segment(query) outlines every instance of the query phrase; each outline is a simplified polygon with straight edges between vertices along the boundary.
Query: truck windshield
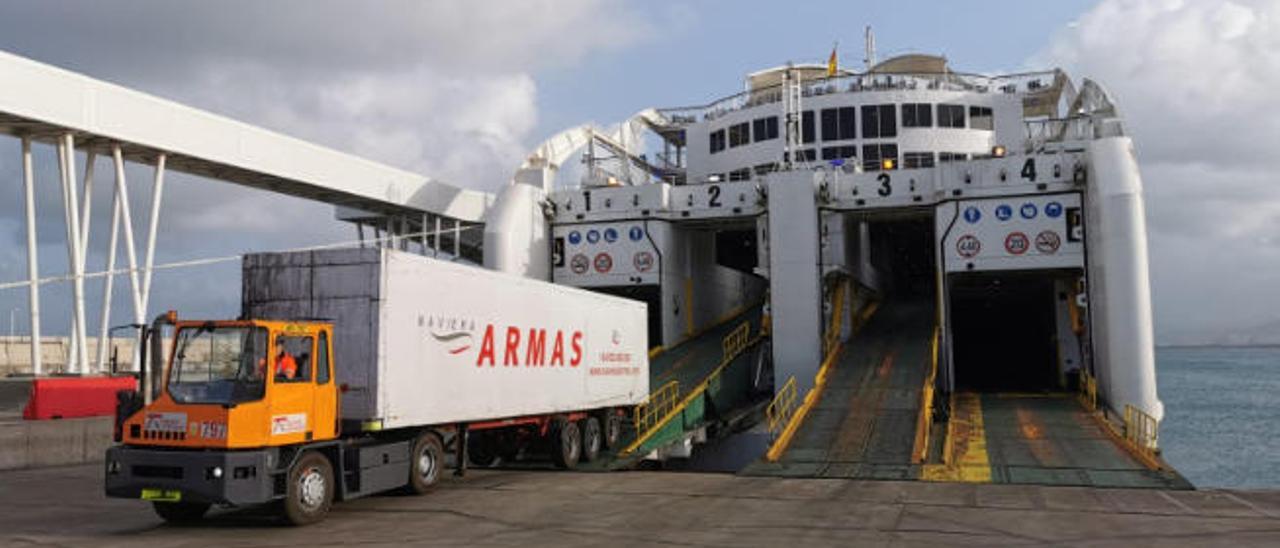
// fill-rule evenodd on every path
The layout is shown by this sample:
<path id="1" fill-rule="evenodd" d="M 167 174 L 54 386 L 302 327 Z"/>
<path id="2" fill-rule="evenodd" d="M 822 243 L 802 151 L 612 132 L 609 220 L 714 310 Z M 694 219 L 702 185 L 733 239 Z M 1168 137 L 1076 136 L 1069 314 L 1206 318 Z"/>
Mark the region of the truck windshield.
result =
<path id="1" fill-rule="evenodd" d="M 198 403 L 231 404 L 258 400 L 264 396 L 267 346 L 268 337 L 266 329 L 257 327 L 217 327 L 210 325 L 195 327 L 183 327 L 177 332 L 173 366 L 168 379 L 168 393 L 177 403 Z"/>

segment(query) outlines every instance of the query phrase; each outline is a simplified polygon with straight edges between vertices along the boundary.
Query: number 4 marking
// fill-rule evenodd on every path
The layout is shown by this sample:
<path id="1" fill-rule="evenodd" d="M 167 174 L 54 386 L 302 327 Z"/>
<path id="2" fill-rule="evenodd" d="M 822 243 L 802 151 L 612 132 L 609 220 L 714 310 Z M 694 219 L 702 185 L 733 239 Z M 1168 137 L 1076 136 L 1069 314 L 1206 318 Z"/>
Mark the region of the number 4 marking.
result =
<path id="1" fill-rule="evenodd" d="M 1021 169 L 1021 177 L 1033 182 L 1036 180 L 1037 174 L 1034 158 L 1028 158 Z"/>

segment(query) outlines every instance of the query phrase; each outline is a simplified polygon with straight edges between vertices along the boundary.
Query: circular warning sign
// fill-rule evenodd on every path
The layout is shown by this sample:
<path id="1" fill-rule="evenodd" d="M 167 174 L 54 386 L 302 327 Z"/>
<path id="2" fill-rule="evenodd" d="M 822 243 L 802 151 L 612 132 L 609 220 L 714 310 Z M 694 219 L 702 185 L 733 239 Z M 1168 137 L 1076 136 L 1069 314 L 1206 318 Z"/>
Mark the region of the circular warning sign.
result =
<path id="1" fill-rule="evenodd" d="M 654 259 L 653 254 L 648 251 L 639 251 L 633 257 L 633 263 L 636 270 L 640 272 L 647 272 L 654 266 Z"/>
<path id="2" fill-rule="evenodd" d="M 1030 243 L 1027 235 L 1021 232 L 1011 232 L 1005 239 L 1005 248 L 1007 252 L 1013 255 L 1022 255 L 1028 250 Z"/>
<path id="3" fill-rule="evenodd" d="M 570 261 L 570 269 L 576 274 L 585 274 L 589 268 L 590 262 L 586 255 L 580 253 L 573 256 Z"/>
<path id="4" fill-rule="evenodd" d="M 1057 252 L 1061 243 L 1061 237 L 1055 232 L 1050 230 L 1046 230 L 1039 233 L 1036 238 L 1035 243 L 1036 249 L 1043 254 L 1053 254 Z"/>
<path id="5" fill-rule="evenodd" d="M 602 274 L 608 273 L 612 268 L 613 264 L 612 257 L 607 253 L 598 253 L 594 259 L 594 267 L 596 271 Z"/>
<path id="6" fill-rule="evenodd" d="M 956 243 L 956 248 L 957 252 L 961 257 L 968 258 L 976 257 L 981 250 L 981 243 L 976 237 L 971 234 L 966 234 L 959 238 Z"/>

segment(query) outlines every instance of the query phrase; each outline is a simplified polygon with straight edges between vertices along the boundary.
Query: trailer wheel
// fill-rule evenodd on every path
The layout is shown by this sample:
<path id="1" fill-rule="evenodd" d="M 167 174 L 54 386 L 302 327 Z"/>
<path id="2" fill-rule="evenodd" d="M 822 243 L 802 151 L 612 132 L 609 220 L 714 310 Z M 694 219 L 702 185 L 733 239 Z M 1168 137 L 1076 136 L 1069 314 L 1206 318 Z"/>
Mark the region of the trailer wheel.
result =
<path id="1" fill-rule="evenodd" d="M 482 467 L 493 467 L 500 463 L 500 458 L 498 450 L 499 441 L 497 436 L 488 432 L 475 432 L 469 434 L 468 438 L 467 451 L 471 464 Z"/>
<path id="2" fill-rule="evenodd" d="M 595 460 L 599 455 L 602 443 L 602 435 L 600 421 L 595 417 L 589 417 L 581 421 L 582 439 L 582 453 L 581 460 L 584 462 L 590 462 Z"/>
<path id="3" fill-rule="evenodd" d="M 180 525 L 190 524 L 201 520 L 212 505 L 206 503 L 170 502 L 153 502 L 153 508 L 156 514 L 169 524 Z"/>
<path id="4" fill-rule="evenodd" d="M 608 410 L 603 417 L 603 446 L 607 449 L 619 449 L 623 425 L 621 416 L 613 410 Z"/>
<path id="5" fill-rule="evenodd" d="M 288 523 L 298 526 L 314 523 L 323 519 L 329 510 L 334 496 L 334 483 L 332 466 L 326 457 L 317 452 L 309 451 L 301 456 L 289 473 L 286 496 L 283 502 L 283 516 Z"/>
<path id="6" fill-rule="evenodd" d="M 444 452 L 443 445 L 439 436 L 432 432 L 425 432 L 417 438 L 413 446 L 410 471 L 409 488 L 414 494 L 424 494 L 430 491 L 438 484 L 441 474 L 441 469 L 444 465 Z"/>
<path id="7" fill-rule="evenodd" d="M 562 418 L 557 418 L 553 424 L 551 435 L 552 448 L 551 454 L 554 464 L 563 469 L 571 469 L 576 466 L 581 455 L 581 435 L 575 422 Z"/>

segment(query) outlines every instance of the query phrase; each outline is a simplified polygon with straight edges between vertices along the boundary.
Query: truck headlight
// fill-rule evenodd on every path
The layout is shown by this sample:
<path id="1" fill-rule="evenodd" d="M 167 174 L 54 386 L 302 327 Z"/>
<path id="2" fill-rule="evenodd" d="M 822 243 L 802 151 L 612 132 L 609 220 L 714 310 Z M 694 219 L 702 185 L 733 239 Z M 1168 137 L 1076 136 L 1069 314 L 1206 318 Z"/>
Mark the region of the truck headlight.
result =
<path id="1" fill-rule="evenodd" d="M 222 466 L 215 466 L 206 469 L 206 479 L 222 479 L 224 472 Z"/>

